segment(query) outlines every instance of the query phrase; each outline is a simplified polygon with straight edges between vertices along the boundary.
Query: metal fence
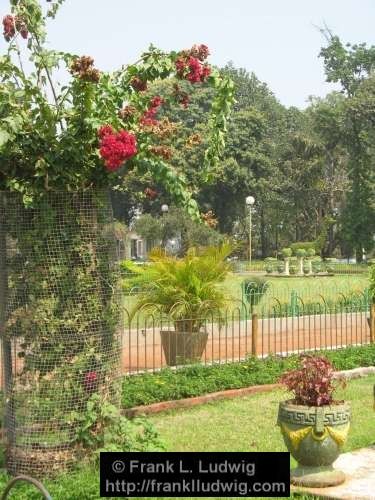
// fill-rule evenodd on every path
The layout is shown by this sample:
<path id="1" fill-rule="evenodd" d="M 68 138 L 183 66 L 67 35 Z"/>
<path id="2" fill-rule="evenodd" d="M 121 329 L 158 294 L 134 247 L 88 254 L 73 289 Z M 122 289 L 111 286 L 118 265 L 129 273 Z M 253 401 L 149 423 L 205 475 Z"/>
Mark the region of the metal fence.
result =
<path id="1" fill-rule="evenodd" d="M 262 357 L 270 355 L 287 355 L 301 352 L 340 348 L 352 345 L 362 345 L 374 342 L 375 332 L 375 312 L 367 289 L 347 296 L 344 292 L 338 293 L 335 297 L 321 294 L 319 298 L 305 300 L 295 291 L 291 291 L 289 300 L 285 300 L 280 292 L 274 297 L 270 288 L 254 293 L 250 293 L 246 300 L 227 310 L 214 313 L 203 321 L 204 325 L 199 332 L 189 330 L 189 320 L 185 320 L 185 331 L 176 331 L 174 322 L 163 314 L 144 315 L 140 311 L 134 318 L 130 317 L 128 310 L 124 309 L 124 329 L 122 337 L 122 368 L 124 375 L 149 371 L 156 371 L 167 366 L 176 367 L 199 362 L 204 364 L 223 363 L 240 361 L 251 355 Z"/>
<path id="2" fill-rule="evenodd" d="M 133 318 L 130 313 L 140 291 L 135 288 L 128 291 L 122 306 L 123 317 L 121 331 L 121 365 L 123 374 L 135 374 L 147 371 L 152 372 L 168 366 L 177 367 L 195 363 L 205 364 L 238 362 L 250 355 L 261 357 L 272 355 L 286 355 L 308 351 L 336 349 L 352 345 L 364 345 L 375 341 L 375 312 L 368 289 L 353 289 L 352 283 L 341 287 L 313 286 L 297 289 L 284 285 L 280 286 L 267 282 L 247 282 L 240 291 L 238 300 L 229 308 L 223 311 L 217 311 L 205 318 L 200 332 L 189 331 L 189 319 L 185 319 L 186 331 L 176 331 L 176 323 L 162 313 L 146 314 L 139 310 Z M 18 360 L 16 353 L 18 347 L 13 345 L 15 364 L 14 371 L 22 370 L 22 359 Z"/>

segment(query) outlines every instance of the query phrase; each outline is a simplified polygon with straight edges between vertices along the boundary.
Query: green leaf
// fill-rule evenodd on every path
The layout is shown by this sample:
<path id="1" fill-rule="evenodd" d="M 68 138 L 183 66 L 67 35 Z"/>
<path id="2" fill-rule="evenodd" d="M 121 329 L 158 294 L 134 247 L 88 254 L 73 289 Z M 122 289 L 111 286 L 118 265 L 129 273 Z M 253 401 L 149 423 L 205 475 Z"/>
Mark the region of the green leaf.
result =
<path id="1" fill-rule="evenodd" d="M 11 138 L 11 136 L 6 130 L 2 129 L 0 129 L 0 148 L 4 146 Z"/>
<path id="2" fill-rule="evenodd" d="M 19 116 L 7 117 L 2 120 L 7 123 L 12 131 L 15 133 L 19 133 L 17 132 L 21 129 L 23 122 L 23 121 L 22 117 L 18 115 Z"/>

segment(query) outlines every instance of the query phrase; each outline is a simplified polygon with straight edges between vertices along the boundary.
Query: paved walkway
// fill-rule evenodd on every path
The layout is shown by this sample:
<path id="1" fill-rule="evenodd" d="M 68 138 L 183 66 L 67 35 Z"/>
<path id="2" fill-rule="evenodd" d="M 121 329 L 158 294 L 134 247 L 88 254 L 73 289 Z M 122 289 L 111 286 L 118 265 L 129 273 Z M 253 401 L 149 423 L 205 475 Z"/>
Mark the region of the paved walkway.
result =
<path id="1" fill-rule="evenodd" d="M 311 494 L 319 498 L 330 499 L 361 500 L 375 500 L 375 445 L 370 447 L 357 450 L 353 452 L 342 454 L 335 463 L 334 467 L 343 471 L 347 475 L 347 480 L 341 485 L 335 487 L 323 488 L 291 488 L 295 491 Z M 375 423 L 374 425 L 374 440 L 375 438 Z"/>

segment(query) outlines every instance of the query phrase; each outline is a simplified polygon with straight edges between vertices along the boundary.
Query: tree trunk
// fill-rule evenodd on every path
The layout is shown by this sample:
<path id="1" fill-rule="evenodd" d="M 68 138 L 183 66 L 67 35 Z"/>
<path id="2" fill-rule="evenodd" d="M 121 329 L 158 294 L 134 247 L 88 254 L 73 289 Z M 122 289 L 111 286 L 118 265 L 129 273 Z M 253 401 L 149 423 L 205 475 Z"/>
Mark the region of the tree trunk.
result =
<path id="1" fill-rule="evenodd" d="M 362 263 L 363 261 L 363 248 L 360 246 L 356 246 L 355 251 L 356 262 L 358 263 Z"/>
<path id="2" fill-rule="evenodd" d="M 260 223 L 261 227 L 260 228 L 261 243 L 261 247 L 262 259 L 263 259 L 267 257 L 268 250 L 267 239 L 266 226 L 264 210 L 262 207 L 261 211 L 260 216 Z"/>
<path id="3" fill-rule="evenodd" d="M 0 249 L 1 295 L 6 308 L 5 338 L 17 347 L 17 364 L 21 369 L 6 372 L 8 392 L 6 415 L 10 431 L 7 444 L 7 468 L 10 473 L 42 476 L 54 470 L 63 470 L 72 466 L 82 452 L 79 440 L 81 426 L 91 397 L 96 394 L 103 401 L 118 403 L 119 392 L 114 388 L 119 372 L 120 343 L 117 337 L 119 314 L 115 298 L 118 276 L 115 263 L 116 247 L 112 227 L 111 207 L 105 193 L 84 192 L 80 193 L 49 193 L 34 208 L 24 208 L 21 197 L 7 193 L 5 214 L 8 236 L 5 242 L 5 232 L 1 231 Z M 4 328 L 4 303 L 1 309 L 2 324 Z M 10 365 L 7 353 L 3 362 Z M 5 342 L 5 354 L 10 351 Z"/>

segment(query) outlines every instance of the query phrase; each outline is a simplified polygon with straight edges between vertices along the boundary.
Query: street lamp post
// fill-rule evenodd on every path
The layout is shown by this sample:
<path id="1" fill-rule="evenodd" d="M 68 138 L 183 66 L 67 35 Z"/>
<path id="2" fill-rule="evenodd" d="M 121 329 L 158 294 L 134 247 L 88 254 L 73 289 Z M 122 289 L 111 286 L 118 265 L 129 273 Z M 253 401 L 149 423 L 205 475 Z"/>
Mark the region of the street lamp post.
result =
<path id="1" fill-rule="evenodd" d="M 246 204 L 249 208 L 249 266 L 251 266 L 252 252 L 252 214 L 253 206 L 255 202 L 255 198 L 252 196 L 247 196 L 246 199 Z"/>
<path id="2" fill-rule="evenodd" d="M 161 210 L 163 217 L 164 218 L 166 214 L 167 214 L 169 210 L 169 206 L 166 204 L 162 204 L 161 206 Z M 164 250 L 165 256 L 166 254 L 166 244 L 167 244 L 166 240 L 164 241 L 163 241 Z M 164 228 L 165 221 L 163 221 L 163 226 Z M 163 235 L 163 240 L 164 240 L 164 234 Z M 164 233 L 164 231 L 162 232 Z"/>
<path id="3" fill-rule="evenodd" d="M 334 240 L 338 214 L 339 216 L 339 209 L 335 206 L 332 210 L 332 215 L 334 219 L 334 221 L 332 225 L 331 224 L 329 228 L 328 239 L 328 253 L 331 258 L 334 248 Z"/>
<path id="4" fill-rule="evenodd" d="M 278 223 L 276 226 L 276 259 L 278 258 L 279 248 L 279 234 L 281 231 L 283 227 L 283 223 Z"/>

